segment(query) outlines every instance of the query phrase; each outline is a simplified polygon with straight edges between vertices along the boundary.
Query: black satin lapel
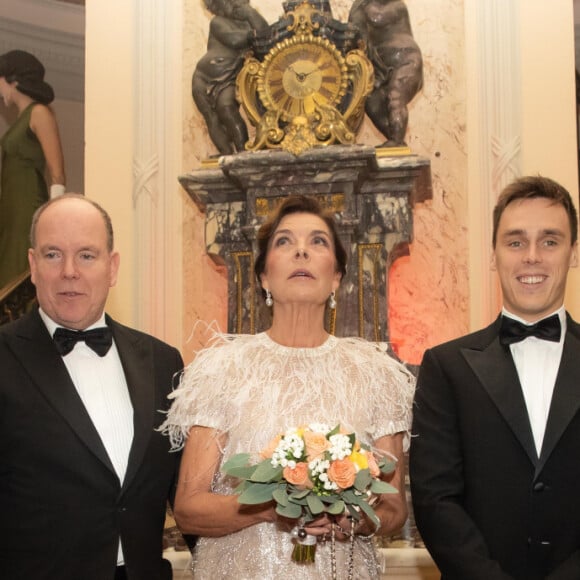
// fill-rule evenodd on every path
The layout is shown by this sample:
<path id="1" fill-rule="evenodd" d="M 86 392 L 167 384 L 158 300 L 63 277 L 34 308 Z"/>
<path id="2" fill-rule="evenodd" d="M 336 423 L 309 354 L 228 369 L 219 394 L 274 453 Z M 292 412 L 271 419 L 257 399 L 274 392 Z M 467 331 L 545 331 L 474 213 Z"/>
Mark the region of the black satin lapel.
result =
<path id="1" fill-rule="evenodd" d="M 537 472 L 542 468 L 557 444 L 572 419 L 578 412 L 580 408 L 580 339 L 572 333 L 568 332 L 565 338 L 561 361 L 554 389 L 540 457 L 540 462 L 537 468 Z"/>
<path id="2" fill-rule="evenodd" d="M 523 447 L 533 464 L 537 463 L 538 459 L 525 402 L 516 369 L 509 348 L 501 346 L 497 338 L 484 350 L 462 349 L 462 353 L 470 366 Z"/>
<path id="3" fill-rule="evenodd" d="M 20 328 L 18 334 L 7 337 L 7 341 L 15 356 L 20 360 L 36 387 L 42 394 L 48 402 L 64 419 L 92 453 L 114 473 L 114 469 L 102 442 L 76 390 L 64 363 L 57 351 L 47 329 L 37 313 L 33 313 Z"/>
<path id="4" fill-rule="evenodd" d="M 127 487 L 137 472 L 142 462 L 151 437 L 154 431 L 155 409 L 155 380 L 152 344 L 147 338 L 111 321 L 115 343 L 119 353 L 128 387 L 133 408 L 133 416 L 134 434 L 126 473 L 123 484 L 123 488 Z"/>

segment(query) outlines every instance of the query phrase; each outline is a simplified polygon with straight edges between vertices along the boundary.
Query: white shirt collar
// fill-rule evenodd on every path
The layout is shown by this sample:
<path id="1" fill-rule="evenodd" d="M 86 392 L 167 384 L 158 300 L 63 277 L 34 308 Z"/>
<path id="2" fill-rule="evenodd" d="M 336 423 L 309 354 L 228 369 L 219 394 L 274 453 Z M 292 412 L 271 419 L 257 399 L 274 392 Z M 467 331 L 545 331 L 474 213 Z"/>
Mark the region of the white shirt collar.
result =
<path id="1" fill-rule="evenodd" d="M 40 316 L 47 328 L 51 337 L 54 335 L 55 330 L 59 327 L 64 327 L 55 322 L 44 312 L 42 308 L 39 308 L 39 312 Z M 93 328 L 105 326 L 105 316 L 104 311 L 98 320 L 87 328 L 82 330 L 88 330 Z"/>

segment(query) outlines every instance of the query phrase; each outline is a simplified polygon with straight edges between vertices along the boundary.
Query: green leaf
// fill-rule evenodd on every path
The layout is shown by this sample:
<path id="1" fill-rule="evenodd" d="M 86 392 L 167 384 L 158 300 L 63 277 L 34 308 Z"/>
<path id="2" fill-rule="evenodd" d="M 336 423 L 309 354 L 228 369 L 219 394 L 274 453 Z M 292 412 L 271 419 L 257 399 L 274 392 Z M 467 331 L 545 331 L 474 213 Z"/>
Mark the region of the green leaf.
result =
<path id="1" fill-rule="evenodd" d="M 250 459 L 251 455 L 248 453 L 241 453 L 233 456 L 226 461 L 223 465 L 221 469 L 225 474 L 230 474 L 230 469 L 248 466 Z"/>
<path id="2" fill-rule="evenodd" d="M 395 471 L 396 467 L 396 462 L 391 460 L 385 460 L 380 463 L 379 464 L 380 471 L 384 474 L 389 474 Z"/>
<path id="3" fill-rule="evenodd" d="M 244 480 L 235 488 L 235 492 L 238 494 L 240 494 L 246 490 L 252 484 L 246 480 Z"/>
<path id="4" fill-rule="evenodd" d="M 251 478 L 256 468 L 255 466 L 251 466 L 247 466 L 231 467 L 228 468 L 227 475 L 241 479 L 246 480 Z"/>
<path id="5" fill-rule="evenodd" d="M 302 508 L 298 505 L 289 502 L 287 506 L 282 506 L 278 504 L 276 508 L 276 513 L 281 516 L 286 518 L 295 519 L 299 518 L 302 514 Z"/>
<path id="6" fill-rule="evenodd" d="M 356 507 L 350 504 L 346 504 L 346 507 L 348 511 L 355 521 L 359 521 L 361 517 L 361 516 L 360 512 L 356 509 Z"/>
<path id="7" fill-rule="evenodd" d="M 352 449 L 354 449 L 355 444 L 356 440 L 356 436 L 355 433 L 351 433 L 347 435 Z"/>
<path id="8" fill-rule="evenodd" d="M 273 491 L 272 498 L 275 500 L 277 504 L 284 507 L 288 505 L 289 501 L 288 495 L 287 493 L 286 486 L 280 484 L 274 492 Z"/>
<path id="9" fill-rule="evenodd" d="M 377 529 L 380 525 L 380 521 L 376 515 L 373 508 L 372 508 L 368 503 L 364 502 L 359 505 L 361 509 L 374 524 Z"/>
<path id="10" fill-rule="evenodd" d="M 317 496 L 313 494 L 309 494 L 306 498 L 308 506 L 313 515 L 317 515 L 323 512 L 325 508 L 323 503 Z"/>
<path id="11" fill-rule="evenodd" d="M 331 436 L 340 433 L 340 424 L 338 424 L 327 434 L 326 438 L 329 439 L 330 439 Z"/>
<path id="12" fill-rule="evenodd" d="M 332 515 L 338 515 L 342 514 L 345 510 L 345 503 L 341 500 L 337 500 L 337 501 L 333 503 L 326 509 L 327 513 L 328 513 Z"/>
<path id="13" fill-rule="evenodd" d="M 270 460 L 264 460 L 256 466 L 255 470 L 249 479 L 253 482 L 262 483 L 266 483 L 276 481 L 280 481 L 282 476 L 283 468 L 279 466 L 280 467 L 273 467 Z"/>
<path id="14" fill-rule="evenodd" d="M 387 494 L 398 493 L 397 488 L 386 482 L 379 480 L 373 480 L 371 486 L 370 491 L 375 494 Z"/>
<path id="15" fill-rule="evenodd" d="M 254 483 L 246 489 L 238 498 L 238 502 L 242 504 L 254 505 L 257 504 L 265 503 L 272 500 L 273 493 L 279 485 L 276 483 Z"/>
<path id="16" fill-rule="evenodd" d="M 358 490 L 362 492 L 366 490 L 371 483 L 372 479 L 369 469 L 362 469 L 357 473 L 354 484 L 354 487 Z"/>
<path id="17" fill-rule="evenodd" d="M 293 494 L 291 494 L 287 497 L 289 497 L 289 501 L 293 503 L 301 506 L 305 506 L 308 505 L 307 498 L 308 497 L 303 495 L 297 496 Z"/>
<path id="18" fill-rule="evenodd" d="M 354 493 L 354 490 L 350 489 L 346 489 L 348 490 L 344 490 L 341 494 L 342 499 L 347 503 L 353 504 L 355 505 L 359 505 L 360 501 L 363 500 L 363 496 Z"/>
<path id="19" fill-rule="evenodd" d="M 308 489 L 303 489 L 305 490 L 296 490 L 291 493 L 292 497 L 296 499 L 300 499 L 304 498 L 310 494 L 312 492 Z"/>

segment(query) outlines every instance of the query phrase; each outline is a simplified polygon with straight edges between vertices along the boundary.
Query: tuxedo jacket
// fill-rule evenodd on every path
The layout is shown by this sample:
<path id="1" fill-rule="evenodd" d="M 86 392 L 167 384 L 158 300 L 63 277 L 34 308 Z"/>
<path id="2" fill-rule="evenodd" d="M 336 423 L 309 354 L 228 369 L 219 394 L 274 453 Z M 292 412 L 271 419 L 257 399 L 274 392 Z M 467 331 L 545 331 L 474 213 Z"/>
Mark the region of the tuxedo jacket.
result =
<path id="1" fill-rule="evenodd" d="M 65 365 L 36 309 L 21 319 L 0 328 L 0 578 L 8 580 L 35 578 L 41 580 L 113 580 L 117 561 L 118 542 L 120 536 L 129 580 L 159 580 L 171 578 L 171 567 L 162 557 L 162 538 L 167 500 L 174 488 L 179 455 L 169 452 L 169 440 L 154 429 L 164 420 L 161 411 L 168 408 L 167 396 L 175 378 L 184 365 L 177 350 L 150 336 L 121 325 L 107 317 L 123 366 L 133 408 L 134 435 L 124 481 L 121 485 L 99 436 L 70 378 Z"/>
<path id="2" fill-rule="evenodd" d="M 510 348 L 499 343 L 500 318 L 485 329 L 426 351 L 419 373 L 415 402 L 410 459 L 410 474 L 413 503 L 417 525 L 426 545 L 440 569 L 443 580 L 580 580 L 580 326 L 568 316 L 562 357 L 555 385 L 541 453 L 538 457 L 522 391 Z"/>

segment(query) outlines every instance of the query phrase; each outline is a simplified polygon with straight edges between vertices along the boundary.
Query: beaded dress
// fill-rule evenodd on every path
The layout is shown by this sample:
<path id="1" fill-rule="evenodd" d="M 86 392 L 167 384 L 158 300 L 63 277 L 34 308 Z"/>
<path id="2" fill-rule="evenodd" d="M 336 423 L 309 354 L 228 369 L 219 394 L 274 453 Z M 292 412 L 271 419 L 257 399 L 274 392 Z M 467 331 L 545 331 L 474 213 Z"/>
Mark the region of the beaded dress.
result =
<path id="1" fill-rule="evenodd" d="M 217 335 L 210 347 L 201 351 L 185 372 L 179 388 L 171 395 L 175 400 L 161 429 L 170 436 L 174 448 L 181 448 L 192 425 L 206 426 L 228 434 L 223 453 L 222 463 L 234 454 L 244 452 L 258 453 L 278 434 L 290 428 L 313 423 L 339 424 L 354 431 L 360 441 L 370 444 L 382 436 L 410 430 L 414 379 L 406 369 L 387 354 L 385 344 L 370 343 L 360 339 L 329 336 L 324 344 L 315 348 L 294 348 L 282 346 L 271 340 L 265 332 L 257 335 Z M 299 564 L 290 560 L 293 547 L 291 525 L 279 523 L 261 523 L 222 537 L 199 537 L 193 556 L 193 577 L 202 580 L 230 579 L 234 580 L 279 579 L 300 580 L 330 578 L 331 565 L 330 542 L 318 545 L 314 564 Z M 377 579 L 379 571 L 373 542 L 356 535 L 354 550 L 354 579 Z M 337 578 L 348 578 L 349 542 L 336 542 Z M 214 477 L 212 491 L 219 494 L 231 494 L 238 482 L 218 471 Z"/>

